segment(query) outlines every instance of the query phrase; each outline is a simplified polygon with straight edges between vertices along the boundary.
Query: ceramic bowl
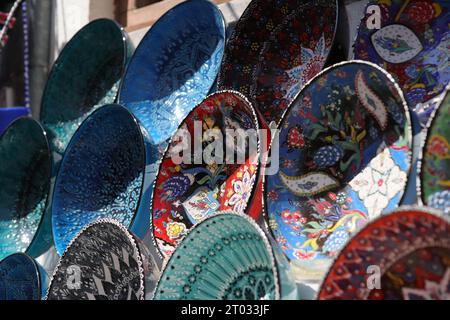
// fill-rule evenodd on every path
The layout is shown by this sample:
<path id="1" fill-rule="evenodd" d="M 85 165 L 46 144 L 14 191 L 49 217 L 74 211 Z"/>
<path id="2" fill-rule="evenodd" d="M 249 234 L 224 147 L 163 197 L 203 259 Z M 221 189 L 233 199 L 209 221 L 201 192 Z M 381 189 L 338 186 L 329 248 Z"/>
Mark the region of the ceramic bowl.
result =
<path id="1" fill-rule="evenodd" d="M 260 111 L 268 123 L 272 121 L 278 123 L 283 113 L 303 86 L 323 68 L 333 45 L 338 13 L 338 1 L 312 0 L 308 1 L 294 0 L 290 1 L 284 0 L 273 1 L 269 0 L 253 0 L 242 15 L 227 45 L 218 80 L 218 89 L 231 89 L 239 91 L 248 97 L 256 109 Z"/>
<path id="2" fill-rule="evenodd" d="M 73 239 L 61 258 L 55 270 L 46 295 L 46 300 L 143 300 L 147 289 L 145 285 L 146 274 L 151 273 L 154 266 L 147 256 L 146 249 L 134 235 L 128 231 L 126 227 L 111 219 L 101 219 L 87 226 Z"/>
<path id="3" fill-rule="evenodd" d="M 112 218 L 117 220 L 139 237 L 143 237 L 149 228 L 149 215 L 148 211 L 153 181 L 156 169 L 152 169 L 152 163 L 156 162 L 155 156 L 157 152 L 149 142 L 148 137 L 140 126 L 137 119 L 125 108 L 119 105 L 108 105 L 98 109 L 87 118 L 74 135 L 66 151 L 55 183 L 52 206 L 52 222 L 54 239 L 57 252 L 61 255 L 74 236 L 87 224 L 101 218 Z"/>
<path id="4" fill-rule="evenodd" d="M 209 96 L 189 113 L 170 142 L 160 165 L 153 192 L 152 207 L 152 231 L 158 249 L 162 256 L 169 256 L 185 234 L 192 226 L 220 210 L 232 210 L 238 213 L 251 213 L 255 219 L 260 215 L 261 209 L 251 210 L 256 193 L 262 193 L 258 187 L 261 173 L 260 162 L 259 123 L 254 109 L 245 97 L 235 91 L 220 91 Z"/>
<path id="5" fill-rule="evenodd" d="M 159 19 L 150 29 L 140 43 L 133 56 L 122 82 L 119 95 L 119 102 L 130 110 L 141 122 L 148 132 L 154 145 L 158 145 L 169 139 L 176 131 L 180 123 L 191 110 L 206 97 L 216 78 L 222 58 L 225 42 L 225 24 L 222 14 L 216 6 L 207 0 L 193 0 L 183 2 L 170 10 Z"/>
<path id="6" fill-rule="evenodd" d="M 0 260 L 14 253 L 28 251 L 33 247 L 42 246 L 47 247 L 51 242 L 50 216 L 47 212 L 51 172 L 51 159 L 49 146 L 45 132 L 41 125 L 33 119 L 24 117 L 14 121 L 0 137 Z"/>
<path id="7" fill-rule="evenodd" d="M 121 78 L 132 51 L 132 46 L 125 32 L 116 22 L 106 19 L 98 19 L 88 24 L 84 27 L 67 43 L 54 64 L 50 73 L 43 96 L 40 114 L 40 120 L 48 132 L 54 159 L 58 164 L 72 136 L 78 127 L 87 116 L 98 107 L 106 104 L 115 102 Z"/>
<path id="8" fill-rule="evenodd" d="M 411 154 L 412 140 L 409 112 L 400 89 L 389 74 L 374 64 L 361 61 L 351 61 L 338 64 L 326 69 L 306 85 L 286 113 L 280 125 L 278 138 L 272 142 L 271 153 L 278 152 L 280 160 L 279 172 L 265 176 L 264 188 L 266 221 L 275 238 L 289 259 L 300 269 L 302 279 L 316 281 L 322 277 L 334 257 L 353 233 L 366 223 L 384 212 L 392 211 L 399 204 L 403 195 L 411 165 Z"/>
<path id="9" fill-rule="evenodd" d="M 368 6 L 377 6 L 380 17 L 374 20 L 374 12 L 366 9 L 367 15 L 362 19 L 354 46 L 354 54 L 356 59 L 368 60 L 381 66 L 394 76 L 404 91 L 406 100 L 411 108 L 417 111 L 424 126 L 435 105 L 432 100 L 444 91 L 445 87 L 450 80 L 450 65 L 448 57 L 448 48 L 450 44 L 450 32 L 448 26 L 448 22 L 450 18 L 450 2 L 443 0 L 421 1 L 408 1 L 398 0 L 388 1 L 377 0 L 369 2 Z M 381 22 L 379 26 L 372 26 L 377 21 Z"/>
<path id="10" fill-rule="evenodd" d="M 427 127 L 427 133 L 425 138 L 421 161 L 419 165 L 420 173 L 418 176 L 418 192 L 421 202 L 428 206 L 442 210 L 448 216 L 450 216 L 450 129 L 449 125 L 450 121 L 450 84 L 442 101 L 431 117 Z"/>
<path id="11" fill-rule="evenodd" d="M 192 228 L 168 261 L 154 293 L 154 300 L 257 300 L 294 299 L 297 295 L 295 283 L 290 279 L 283 259 L 278 260 L 282 255 L 277 254 L 272 246 L 268 237 L 258 225 L 250 218 L 246 216 L 225 212 L 208 217 Z"/>
<path id="12" fill-rule="evenodd" d="M 446 300 L 450 299 L 449 285 L 450 273 L 448 262 L 450 258 L 450 223 L 436 215 L 440 212 L 424 207 L 402 207 L 392 213 L 374 220 L 352 238 L 336 259 L 324 280 L 318 295 L 319 299 L 393 300 Z"/>
<path id="13" fill-rule="evenodd" d="M 0 300 L 39 300 L 44 296 L 47 283 L 47 279 L 45 271 L 38 265 L 34 259 L 27 255 L 22 253 L 15 253 L 7 257 L 0 261 Z"/>

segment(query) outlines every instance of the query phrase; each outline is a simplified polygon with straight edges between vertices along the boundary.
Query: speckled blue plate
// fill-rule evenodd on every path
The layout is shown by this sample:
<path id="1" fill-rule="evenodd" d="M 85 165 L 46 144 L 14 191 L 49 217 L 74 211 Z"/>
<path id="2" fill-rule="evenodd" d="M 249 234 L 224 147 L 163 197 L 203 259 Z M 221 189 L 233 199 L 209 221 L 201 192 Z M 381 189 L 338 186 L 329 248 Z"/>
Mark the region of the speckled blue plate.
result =
<path id="1" fill-rule="evenodd" d="M 351 236 L 363 225 L 381 214 L 397 207 L 402 199 L 411 165 L 412 134 L 409 112 L 401 90 L 388 73 L 374 64 L 361 61 L 351 61 L 338 64 L 326 69 L 305 86 L 286 113 L 280 125 L 279 144 L 272 142 L 271 153 L 278 152 L 280 167 L 276 174 L 266 176 L 264 190 L 267 222 L 277 241 L 289 259 L 302 270 L 301 276 L 311 281 L 322 278 L 332 260 Z"/>
<path id="2" fill-rule="evenodd" d="M 153 142 L 157 145 L 167 140 L 174 134 L 180 123 L 188 113 L 192 109 L 206 97 L 216 78 L 222 58 L 225 42 L 225 24 L 222 14 L 216 6 L 207 0 L 191 0 L 182 3 L 170 10 L 155 23 L 143 39 L 134 54 L 122 82 L 119 95 L 119 102 L 130 110 L 141 122 L 148 132 Z"/>
<path id="3" fill-rule="evenodd" d="M 0 259 L 17 252 L 24 252 L 30 249 L 32 245 L 36 248 L 40 246 L 47 249 L 52 242 L 50 223 L 50 213 L 46 214 L 50 188 L 51 166 L 50 148 L 44 130 L 40 124 L 33 119 L 24 117 L 18 119 L 12 123 L 0 137 Z"/>
<path id="4" fill-rule="evenodd" d="M 48 132 L 52 150 L 55 160 L 58 163 L 75 131 L 85 118 L 94 110 L 102 105 L 115 102 L 121 79 L 128 61 L 131 56 L 133 49 L 124 30 L 114 21 L 106 19 L 100 19 L 92 22 L 84 27 L 67 43 L 54 64 L 48 79 L 42 100 L 40 120 Z"/>
<path id="5" fill-rule="evenodd" d="M 52 207 L 52 225 L 56 249 L 60 255 L 75 235 L 86 225 L 101 218 L 113 218 L 132 230 L 137 236 L 142 237 L 148 231 L 150 218 L 149 213 L 151 191 L 156 169 L 152 170 L 152 164 L 156 162 L 157 152 L 149 142 L 138 121 L 126 108 L 118 105 L 108 105 L 98 109 L 87 118 L 74 135 L 67 149 L 59 170 L 54 189 Z"/>
<path id="6" fill-rule="evenodd" d="M 46 276 L 45 272 L 32 258 L 25 254 L 21 253 L 17 253 L 11 255 L 0 261 L 0 300 L 40 300 L 44 295 L 46 288 Z"/>

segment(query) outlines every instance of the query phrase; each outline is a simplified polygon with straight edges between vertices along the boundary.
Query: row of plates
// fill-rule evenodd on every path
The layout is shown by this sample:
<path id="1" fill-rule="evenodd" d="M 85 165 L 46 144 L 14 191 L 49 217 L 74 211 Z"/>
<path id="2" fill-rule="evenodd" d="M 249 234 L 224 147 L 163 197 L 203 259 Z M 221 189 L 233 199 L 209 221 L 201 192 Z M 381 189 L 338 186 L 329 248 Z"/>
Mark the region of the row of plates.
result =
<path id="1" fill-rule="evenodd" d="M 134 53 L 124 31 L 114 22 L 102 19 L 85 26 L 66 46 L 52 69 L 44 94 L 40 123 L 24 118 L 13 123 L 0 139 L 1 190 L 0 259 L 20 251 L 37 258 L 54 245 L 61 258 L 47 294 L 48 299 L 144 298 L 159 278 L 154 298 L 226 299 L 297 298 L 289 268 L 296 268 L 295 277 L 322 284 L 319 298 L 409 298 L 426 294 L 428 282 L 449 281 L 442 263 L 449 256 L 448 223 L 436 216 L 448 214 L 449 207 L 449 100 L 445 87 L 448 82 L 449 4 L 445 1 L 372 1 L 361 23 L 354 49 L 355 60 L 331 65 L 340 46 L 334 39 L 340 24 L 338 1 L 252 1 L 226 43 L 224 18 L 214 5 L 204 0 L 190 0 L 169 11 L 150 30 Z M 228 129 L 264 130 L 275 129 L 270 150 L 262 137 L 257 137 L 258 147 L 239 164 L 174 163 L 170 150 L 177 146 L 181 131 L 195 138 L 195 121 L 202 121 L 201 135 L 211 128 L 223 133 Z M 432 261 L 422 267 L 440 271 L 425 276 L 426 281 L 408 282 L 409 295 L 397 287 L 391 291 L 345 290 L 346 286 L 358 286 L 367 274 L 353 268 L 379 267 L 382 275 L 392 274 L 393 263 L 411 256 L 414 265 L 422 251 Z M 438 213 L 426 208 L 395 211 L 398 205 L 412 203 L 417 190 L 420 203 L 442 210 Z M 37 298 L 44 292 L 10 289 L 10 297 Z M 439 244 L 414 246 L 413 238 L 421 236 L 425 245 L 439 238 Z M 413 137 L 422 131 L 426 132 L 425 142 L 414 145 Z M 392 242 L 403 232 L 408 233 L 396 249 Z M 384 275 L 380 281 L 391 289 L 394 280 Z M 273 168 L 262 164 L 269 150 Z M 259 222 L 272 235 L 268 235 L 246 215 Z M 154 243 L 140 243 L 149 232 Z M 376 262 L 365 266 L 364 259 L 370 260 L 377 254 Z M 17 253 L 12 262 L 28 257 Z M 8 274 L 8 257 L 1 263 Z M 156 256 L 146 252 L 148 246 L 156 250 Z M 375 239 L 363 235 L 376 230 Z M 45 273 L 34 272 L 33 282 Z M 341 258 L 356 251 L 360 256 Z M 161 277 L 159 270 L 164 259 L 165 267 Z M 215 215 L 219 212 L 234 212 L 227 215 Z M 396 250 L 405 246 L 414 251 Z M 381 26 L 373 28 L 378 18 Z"/>

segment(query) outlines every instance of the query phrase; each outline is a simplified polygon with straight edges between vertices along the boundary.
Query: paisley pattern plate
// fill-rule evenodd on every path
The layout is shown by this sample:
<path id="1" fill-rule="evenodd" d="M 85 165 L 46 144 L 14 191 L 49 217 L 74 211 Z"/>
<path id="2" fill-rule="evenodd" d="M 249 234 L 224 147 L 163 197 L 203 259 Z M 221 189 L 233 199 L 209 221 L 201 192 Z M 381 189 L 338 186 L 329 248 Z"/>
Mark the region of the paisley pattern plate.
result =
<path id="1" fill-rule="evenodd" d="M 39 240 L 36 236 L 38 229 L 43 223 L 49 195 L 51 170 L 51 159 L 49 146 L 44 129 L 39 123 L 30 118 L 20 118 L 12 123 L 0 137 L 0 260 L 16 252 L 25 252 L 33 242 Z"/>
<path id="2" fill-rule="evenodd" d="M 113 218 L 127 227 L 142 221 L 136 218 L 142 201 L 144 190 L 146 151 L 142 134 L 137 121 L 127 109 L 118 105 L 108 105 L 99 109 L 86 119 L 72 138 L 62 162 L 55 184 L 53 196 L 52 213 L 53 234 L 57 251 L 61 255 L 73 237 L 87 224 L 101 218 Z M 148 210 L 146 216 L 148 221 Z"/>
<path id="3" fill-rule="evenodd" d="M 175 247 L 191 227 L 219 210 L 233 210 L 238 213 L 245 213 L 247 206 L 253 197 L 260 174 L 259 157 L 260 149 L 257 131 L 259 127 L 254 109 L 245 97 L 234 91 L 222 91 L 211 95 L 190 112 L 172 139 L 164 156 L 157 176 L 153 193 L 152 210 L 153 235 L 160 252 L 164 256 L 170 255 Z"/>
<path id="4" fill-rule="evenodd" d="M 450 63 L 448 57 L 450 42 L 450 29 L 448 25 L 450 18 L 450 2 L 443 0 L 396 0 L 388 1 L 376 0 L 370 2 L 367 6 L 378 5 L 380 12 L 380 29 L 374 28 L 372 24 L 373 20 L 378 18 L 371 12 L 367 13 L 361 22 L 354 48 L 355 58 L 371 61 L 381 66 L 393 75 L 406 94 L 406 99 L 410 107 L 420 113 L 425 113 L 420 117 L 426 121 L 433 108 L 428 102 L 442 92 L 450 79 Z"/>
<path id="5" fill-rule="evenodd" d="M 441 103 L 430 119 L 424 148 L 422 152 L 421 168 L 420 172 L 418 185 L 420 185 L 418 192 L 423 203 L 427 205 L 444 211 L 446 215 L 450 216 L 450 85 Z"/>
<path id="6" fill-rule="evenodd" d="M 318 296 L 319 299 L 329 299 L 420 300 L 450 300 L 450 224 L 446 221 L 431 213 L 431 209 L 405 207 L 372 222 L 359 232 L 345 247 L 335 261 L 324 281 Z"/>
<path id="7" fill-rule="evenodd" d="M 115 101 L 119 86 L 120 80 L 132 51 L 132 46 L 125 32 L 116 22 L 106 19 L 99 19 L 90 23 L 80 30 L 66 45 L 53 66 L 43 96 L 41 109 L 40 120 L 48 132 L 52 151 L 57 162 L 62 156 L 72 136 L 78 127 L 87 116 L 98 107 Z"/>
<path id="8" fill-rule="evenodd" d="M 219 214 L 210 217 L 195 226 L 184 239 L 172 255 L 165 268 L 155 291 L 154 300 L 243 300 L 280 299 L 280 287 L 275 257 L 267 237 L 254 221 L 245 216 L 233 214 Z"/>
<path id="9" fill-rule="evenodd" d="M 62 256 L 54 272 L 47 294 L 46 299 L 51 300 L 144 300 L 144 278 L 143 259 L 135 238 L 125 227 L 115 220 L 107 219 L 102 219 L 87 226 L 74 238 Z"/>
<path id="10" fill-rule="evenodd" d="M 148 132 L 153 143 L 157 145 L 168 140 L 175 132 L 183 119 L 192 109 L 206 97 L 216 79 L 222 58 L 225 44 L 225 24 L 222 14 L 216 6 L 207 0 L 190 0 L 182 3 L 170 10 L 155 23 L 138 46 L 122 81 L 119 96 L 119 102 L 130 110 L 137 117 Z"/>
<path id="11" fill-rule="evenodd" d="M 338 6 L 337 1 L 313 0 L 304 1 L 296 0 L 253 0 L 243 14 L 237 24 L 236 28 L 227 45 L 224 59 L 219 76 L 218 83 L 219 89 L 232 89 L 237 90 L 249 97 L 255 108 L 260 111 L 268 123 L 272 121 L 278 122 L 283 112 L 288 106 L 302 87 L 324 67 L 333 44 L 335 31 L 337 24 L 337 16 Z"/>
<path id="12" fill-rule="evenodd" d="M 353 61 L 338 64 L 326 69 L 309 83 L 301 92 L 286 113 L 280 125 L 279 138 L 280 167 L 277 174 L 265 176 L 265 200 L 268 224 L 277 241 L 287 256 L 300 268 L 305 279 L 314 280 L 322 277 L 333 258 L 356 230 L 373 218 L 396 207 L 402 198 L 411 164 L 411 148 L 412 140 L 409 113 L 401 91 L 390 75 L 376 65 L 360 61 Z"/>
<path id="13" fill-rule="evenodd" d="M 36 263 L 32 258 L 25 254 L 19 253 L 11 255 L 0 261 L 0 301 L 9 300 L 41 300 L 41 285 L 40 272 Z"/>

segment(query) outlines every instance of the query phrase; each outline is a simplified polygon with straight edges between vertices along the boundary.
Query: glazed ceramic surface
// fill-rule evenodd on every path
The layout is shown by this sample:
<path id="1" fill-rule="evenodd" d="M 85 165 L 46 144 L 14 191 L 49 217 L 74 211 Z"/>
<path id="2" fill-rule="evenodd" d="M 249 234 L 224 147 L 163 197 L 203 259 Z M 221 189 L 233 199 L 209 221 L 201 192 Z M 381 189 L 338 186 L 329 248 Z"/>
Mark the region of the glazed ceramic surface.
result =
<path id="1" fill-rule="evenodd" d="M 0 138 L 0 260 L 16 252 L 25 252 L 34 240 L 39 227 L 42 226 L 43 217 L 46 209 L 50 186 L 51 162 L 49 146 L 43 129 L 36 121 L 29 118 L 20 118 L 11 124 Z"/>
<path id="2" fill-rule="evenodd" d="M 450 259 L 450 224 L 446 221 L 433 214 L 426 208 L 405 208 L 391 214 L 384 216 L 369 224 L 350 241 L 342 251 L 334 263 L 323 283 L 318 298 L 321 299 L 342 299 L 411 300 L 450 300 L 450 294 Z"/>
<path id="3" fill-rule="evenodd" d="M 225 24 L 222 16 L 218 8 L 210 2 L 205 0 L 193 0 L 184 2 L 170 10 L 155 23 L 141 42 L 132 59 L 123 80 L 120 91 L 119 102 L 133 112 L 147 130 L 153 142 L 157 145 L 167 140 L 174 134 L 182 120 L 192 109 L 205 98 L 215 81 L 222 58 L 225 42 Z"/>
<path id="4" fill-rule="evenodd" d="M 249 97 L 254 106 L 260 111 L 268 123 L 272 121 L 278 122 L 283 112 L 293 100 L 302 87 L 324 67 L 333 44 L 335 30 L 337 23 L 337 1 L 311 0 L 307 1 L 293 0 L 253 0 L 248 7 L 238 22 L 236 28 L 227 45 L 224 59 L 219 76 L 218 85 L 219 89 L 232 89 L 237 90 Z"/>
<path id="5" fill-rule="evenodd" d="M 154 300 L 246 300 L 279 299 L 280 295 L 279 290 L 278 276 L 274 257 L 269 242 L 261 229 L 248 217 L 232 214 L 220 214 L 208 218 L 193 228 L 172 255 L 165 268 L 155 291 Z"/>
<path id="6" fill-rule="evenodd" d="M 0 261 L 0 300 L 41 300 L 41 285 L 38 267 L 33 259 L 25 254 L 13 254 Z"/>
<path id="7" fill-rule="evenodd" d="M 149 227 L 149 220 L 148 207 L 150 203 L 151 187 L 154 177 L 154 168 L 149 164 L 157 161 L 153 158 L 157 152 L 152 149 L 134 116 L 126 109 L 118 105 L 108 105 L 97 110 L 83 123 L 73 137 L 68 147 L 57 177 L 53 196 L 52 215 L 53 232 L 56 248 L 59 254 L 63 252 L 73 237 L 87 224 L 101 218 L 113 218 L 132 230 L 137 236 L 143 236 Z"/>
<path id="8" fill-rule="evenodd" d="M 380 1 L 372 1 L 367 5 L 378 5 L 381 13 L 381 29 L 373 29 L 371 24 L 372 14 L 368 13 L 362 20 L 354 47 L 355 58 L 371 61 L 383 67 L 394 76 L 404 91 L 409 106 L 420 113 L 425 122 L 433 108 L 431 104 L 427 106 L 428 101 L 443 91 L 450 80 L 450 65 L 448 56 L 450 41 L 450 29 L 448 25 L 450 18 L 450 2 L 445 0 L 414 0 L 406 1 L 402 0 Z"/>
<path id="9" fill-rule="evenodd" d="M 72 136 L 84 119 L 93 111 L 101 105 L 115 102 L 121 78 L 128 60 L 132 52 L 132 48 L 125 33 L 117 23 L 111 20 L 100 19 L 92 22 L 81 29 L 66 45 L 52 68 L 43 96 L 41 109 L 40 120 L 48 131 L 51 146 L 56 162 L 62 156 Z"/>
<path id="10" fill-rule="evenodd" d="M 450 215 L 450 91 L 448 88 L 446 94 L 430 121 L 422 157 L 420 176 L 420 193 L 421 199 L 426 205 L 443 210 L 446 215 Z"/>
<path id="11" fill-rule="evenodd" d="M 97 221 L 88 226 L 76 236 L 62 256 L 56 268 L 47 293 L 47 300 L 142 300 L 144 296 L 144 279 L 143 260 L 134 236 L 126 230 L 126 228 L 116 221 L 107 219 Z"/>
<path id="12" fill-rule="evenodd" d="M 242 95 L 231 91 L 223 91 L 210 95 L 188 115 L 171 141 L 162 161 L 153 192 L 152 215 L 153 235 L 162 255 L 168 256 L 192 226 L 219 210 L 233 210 L 238 213 L 245 213 L 247 206 L 255 191 L 256 183 L 259 178 L 259 147 L 257 131 L 259 127 L 253 107 Z M 249 133 L 249 139 L 238 139 L 241 134 Z M 235 136 L 228 135 L 227 130 L 234 130 Z M 215 154 L 211 159 L 205 158 L 209 154 Z M 173 156 L 183 155 L 183 159 L 178 159 Z M 232 162 L 227 160 L 231 155 L 235 161 Z M 215 141 L 221 141 L 222 145 L 216 145 Z M 254 135 L 244 130 L 253 130 Z"/>
<path id="13" fill-rule="evenodd" d="M 327 69 L 304 88 L 287 112 L 280 125 L 279 142 L 280 167 L 277 174 L 266 176 L 264 190 L 268 224 L 277 241 L 285 253 L 301 270 L 304 277 L 313 280 L 321 277 L 333 258 L 356 230 L 373 218 L 396 207 L 402 198 L 411 164 L 411 134 L 409 114 L 400 90 L 389 75 L 375 65 L 356 61 L 338 64 Z"/>

